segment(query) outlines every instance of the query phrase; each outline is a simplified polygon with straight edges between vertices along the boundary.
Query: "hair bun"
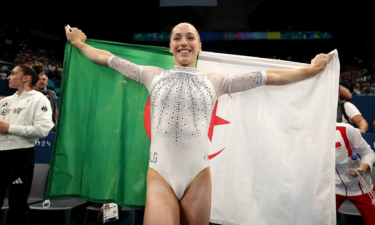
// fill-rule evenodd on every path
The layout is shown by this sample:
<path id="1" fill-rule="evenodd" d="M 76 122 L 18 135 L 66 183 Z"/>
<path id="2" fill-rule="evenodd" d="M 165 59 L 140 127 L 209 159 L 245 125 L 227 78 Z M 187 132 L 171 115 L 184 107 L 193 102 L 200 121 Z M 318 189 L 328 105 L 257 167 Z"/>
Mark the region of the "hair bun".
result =
<path id="1" fill-rule="evenodd" d="M 32 66 L 32 67 L 34 70 L 38 75 L 44 71 L 44 69 L 43 65 L 39 64 L 34 65 L 36 66 Z"/>

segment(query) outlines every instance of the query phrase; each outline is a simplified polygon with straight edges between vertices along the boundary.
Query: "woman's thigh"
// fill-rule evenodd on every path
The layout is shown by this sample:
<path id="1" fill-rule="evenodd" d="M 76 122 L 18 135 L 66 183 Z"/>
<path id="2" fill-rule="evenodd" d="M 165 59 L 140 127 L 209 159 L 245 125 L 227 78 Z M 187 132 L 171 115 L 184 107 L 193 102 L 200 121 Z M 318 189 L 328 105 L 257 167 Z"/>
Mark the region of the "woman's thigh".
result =
<path id="1" fill-rule="evenodd" d="M 147 183 L 146 204 L 144 218 L 144 225 L 174 225 L 180 223 L 180 212 L 179 203 L 172 189 L 162 176 L 158 172 L 151 168 L 148 168 L 147 179 Z"/>
<path id="2" fill-rule="evenodd" d="M 211 204 L 211 196 L 212 188 L 210 170 L 210 166 L 200 172 L 195 178 L 185 192 L 183 196 L 180 201 L 180 206 L 181 220 L 183 225 L 208 225 L 210 216 Z"/>

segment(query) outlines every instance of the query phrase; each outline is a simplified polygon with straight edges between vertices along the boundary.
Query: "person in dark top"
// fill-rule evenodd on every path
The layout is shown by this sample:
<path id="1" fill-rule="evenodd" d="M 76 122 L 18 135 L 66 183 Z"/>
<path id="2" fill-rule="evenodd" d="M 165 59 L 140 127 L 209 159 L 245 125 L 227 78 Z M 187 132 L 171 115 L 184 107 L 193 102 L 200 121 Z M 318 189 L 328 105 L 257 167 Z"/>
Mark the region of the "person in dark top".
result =
<path id="1" fill-rule="evenodd" d="M 39 79 L 36 85 L 35 89 L 38 91 L 39 91 L 47 97 L 51 104 L 52 114 L 52 122 L 54 123 L 54 127 L 51 130 L 51 132 L 56 132 L 56 126 L 58 115 L 57 100 L 57 96 L 55 92 L 46 88 L 46 87 L 48 83 L 48 78 L 45 74 L 41 73 L 40 75 L 39 73 Z"/>

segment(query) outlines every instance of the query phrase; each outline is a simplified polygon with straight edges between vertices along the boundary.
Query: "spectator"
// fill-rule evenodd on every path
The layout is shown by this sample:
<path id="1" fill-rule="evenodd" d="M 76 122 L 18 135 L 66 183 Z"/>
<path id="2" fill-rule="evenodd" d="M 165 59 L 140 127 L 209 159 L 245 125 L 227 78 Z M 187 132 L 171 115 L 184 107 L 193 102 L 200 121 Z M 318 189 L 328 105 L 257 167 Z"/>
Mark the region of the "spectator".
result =
<path id="1" fill-rule="evenodd" d="M 13 66 L 15 67 L 19 65 L 25 64 L 25 61 L 21 56 L 17 58 L 14 60 L 14 65 Z"/>
<path id="2" fill-rule="evenodd" d="M 9 72 L 9 67 L 5 65 L 1 62 L 0 63 L 0 73 L 4 73 L 8 74 Z"/>
<path id="3" fill-rule="evenodd" d="M 364 91 L 364 95 L 370 96 L 371 89 L 369 88 L 371 87 L 366 87 Z"/>
<path id="4" fill-rule="evenodd" d="M 5 194 L 7 189 L 9 189 L 8 195 L 9 207 L 6 224 L 27 224 L 28 214 L 30 209 L 27 201 L 29 196 L 33 177 L 34 165 L 34 145 L 36 139 L 46 137 L 53 126 L 53 124 L 50 120 L 52 112 L 48 101 L 43 95 L 32 88 L 38 82 L 38 73 L 43 69 L 39 67 L 32 68 L 26 65 L 21 65 L 16 67 L 12 70 L 12 74 L 8 78 L 10 88 L 16 88 L 17 92 L 13 95 L 0 100 L 0 134 L 0 175 L 1 179 L 0 184 L 0 209 L 2 206 Z"/>
<path id="5" fill-rule="evenodd" d="M 360 95 L 361 93 L 360 83 L 355 83 L 354 88 L 352 94 L 355 95 Z"/>
<path id="6" fill-rule="evenodd" d="M 48 84 L 48 78 L 45 74 L 41 73 L 39 75 L 39 79 L 35 87 L 36 90 L 41 92 L 44 96 L 45 95 L 50 102 L 52 111 L 52 122 L 54 123 L 54 127 L 51 130 L 51 132 L 56 132 L 56 123 L 58 116 L 57 100 L 57 96 L 55 92 L 46 88 Z"/>
<path id="7" fill-rule="evenodd" d="M 371 79 L 370 82 L 371 85 L 374 85 L 375 83 L 375 74 L 374 74 Z"/>
<path id="8" fill-rule="evenodd" d="M 51 64 L 49 64 L 48 68 L 49 72 L 48 76 L 49 78 L 53 78 L 55 77 L 56 67 L 55 63 L 53 60 Z"/>
<path id="9" fill-rule="evenodd" d="M 341 204 L 347 199 L 355 205 L 364 219 L 366 224 L 375 224 L 375 206 L 371 203 L 372 201 L 368 193 L 375 190 L 371 180 L 372 165 L 375 163 L 375 154 L 357 130 L 349 125 L 338 123 L 336 125 L 336 134 L 335 167 L 336 173 L 335 177 L 336 189 L 336 211 L 340 208 Z M 348 169 L 348 157 L 357 153 L 361 156 L 360 165 L 360 171 L 358 171 L 362 177 L 364 181 L 371 189 L 367 190 L 359 183 L 357 177 L 355 181 L 350 178 L 353 176 L 357 176 L 353 169 Z"/>
<path id="10" fill-rule="evenodd" d="M 18 66 L 18 65 L 22 64 L 21 61 L 21 57 L 19 53 L 16 58 L 14 60 L 14 66 Z"/>
<path id="11" fill-rule="evenodd" d="M 346 80 L 343 73 L 340 73 L 340 83 L 343 83 L 341 84 L 346 83 Z"/>
<path id="12" fill-rule="evenodd" d="M 354 87 L 353 82 L 348 82 L 346 85 L 347 88 L 350 93 L 352 93 L 354 89 Z"/>
<path id="13" fill-rule="evenodd" d="M 28 63 L 28 65 L 33 66 L 35 66 L 35 64 L 33 60 L 29 60 Z"/>
<path id="14" fill-rule="evenodd" d="M 354 77 L 353 75 L 354 81 L 359 82 L 360 82 L 364 79 L 359 75 L 361 74 L 356 74 Z"/>
<path id="15" fill-rule="evenodd" d="M 364 91 L 368 86 L 370 89 L 370 94 L 373 94 L 375 90 L 375 88 L 370 86 L 370 84 L 371 83 L 367 82 L 363 84 L 363 90 L 362 88 L 363 93 Z"/>
<path id="16" fill-rule="evenodd" d="M 363 81 L 366 82 L 370 82 L 371 78 L 371 75 L 367 73 L 367 71 L 365 68 L 365 72 L 363 76 Z"/>
<path id="17" fill-rule="evenodd" d="M 344 123 L 353 125 L 357 124 L 361 133 L 365 133 L 368 129 L 368 124 L 359 111 L 353 104 L 349 102 L 342 101 L 341 102 L 339 98 L 337 112 L 337 123 Z M 340 98 L 340 90 L 338 95 L 339 97 Z"/>
<path id="18" fill-rule="evenodd" d="M 48 74 L 49 72 L 48 67 L 49 69 L 49 65 L 48 60 L 45 60 L 43 64 L 44 68 L 44 74 Z"/>
<path id="19" fill-rule="evenodd" d="M 63 67 L 62 63 L 58 63 L 58 65 L 56 69 L 56 77 L 57 79 L 61 79 L 62 77 L 62 69 L 63 71 L 62 65 Z"/>

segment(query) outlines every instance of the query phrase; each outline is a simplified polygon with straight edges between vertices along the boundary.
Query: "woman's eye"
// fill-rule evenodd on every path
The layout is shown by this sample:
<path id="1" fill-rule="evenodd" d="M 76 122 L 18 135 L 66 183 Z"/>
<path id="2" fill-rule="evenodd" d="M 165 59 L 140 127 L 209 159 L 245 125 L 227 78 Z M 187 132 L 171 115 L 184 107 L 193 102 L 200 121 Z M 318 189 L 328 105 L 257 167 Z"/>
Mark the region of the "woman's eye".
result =
<path id="1" fill-rule="evenodd" d="M 180 37 L 175 37 L 174 40 L 178 40 L 179 38 Z"/>

